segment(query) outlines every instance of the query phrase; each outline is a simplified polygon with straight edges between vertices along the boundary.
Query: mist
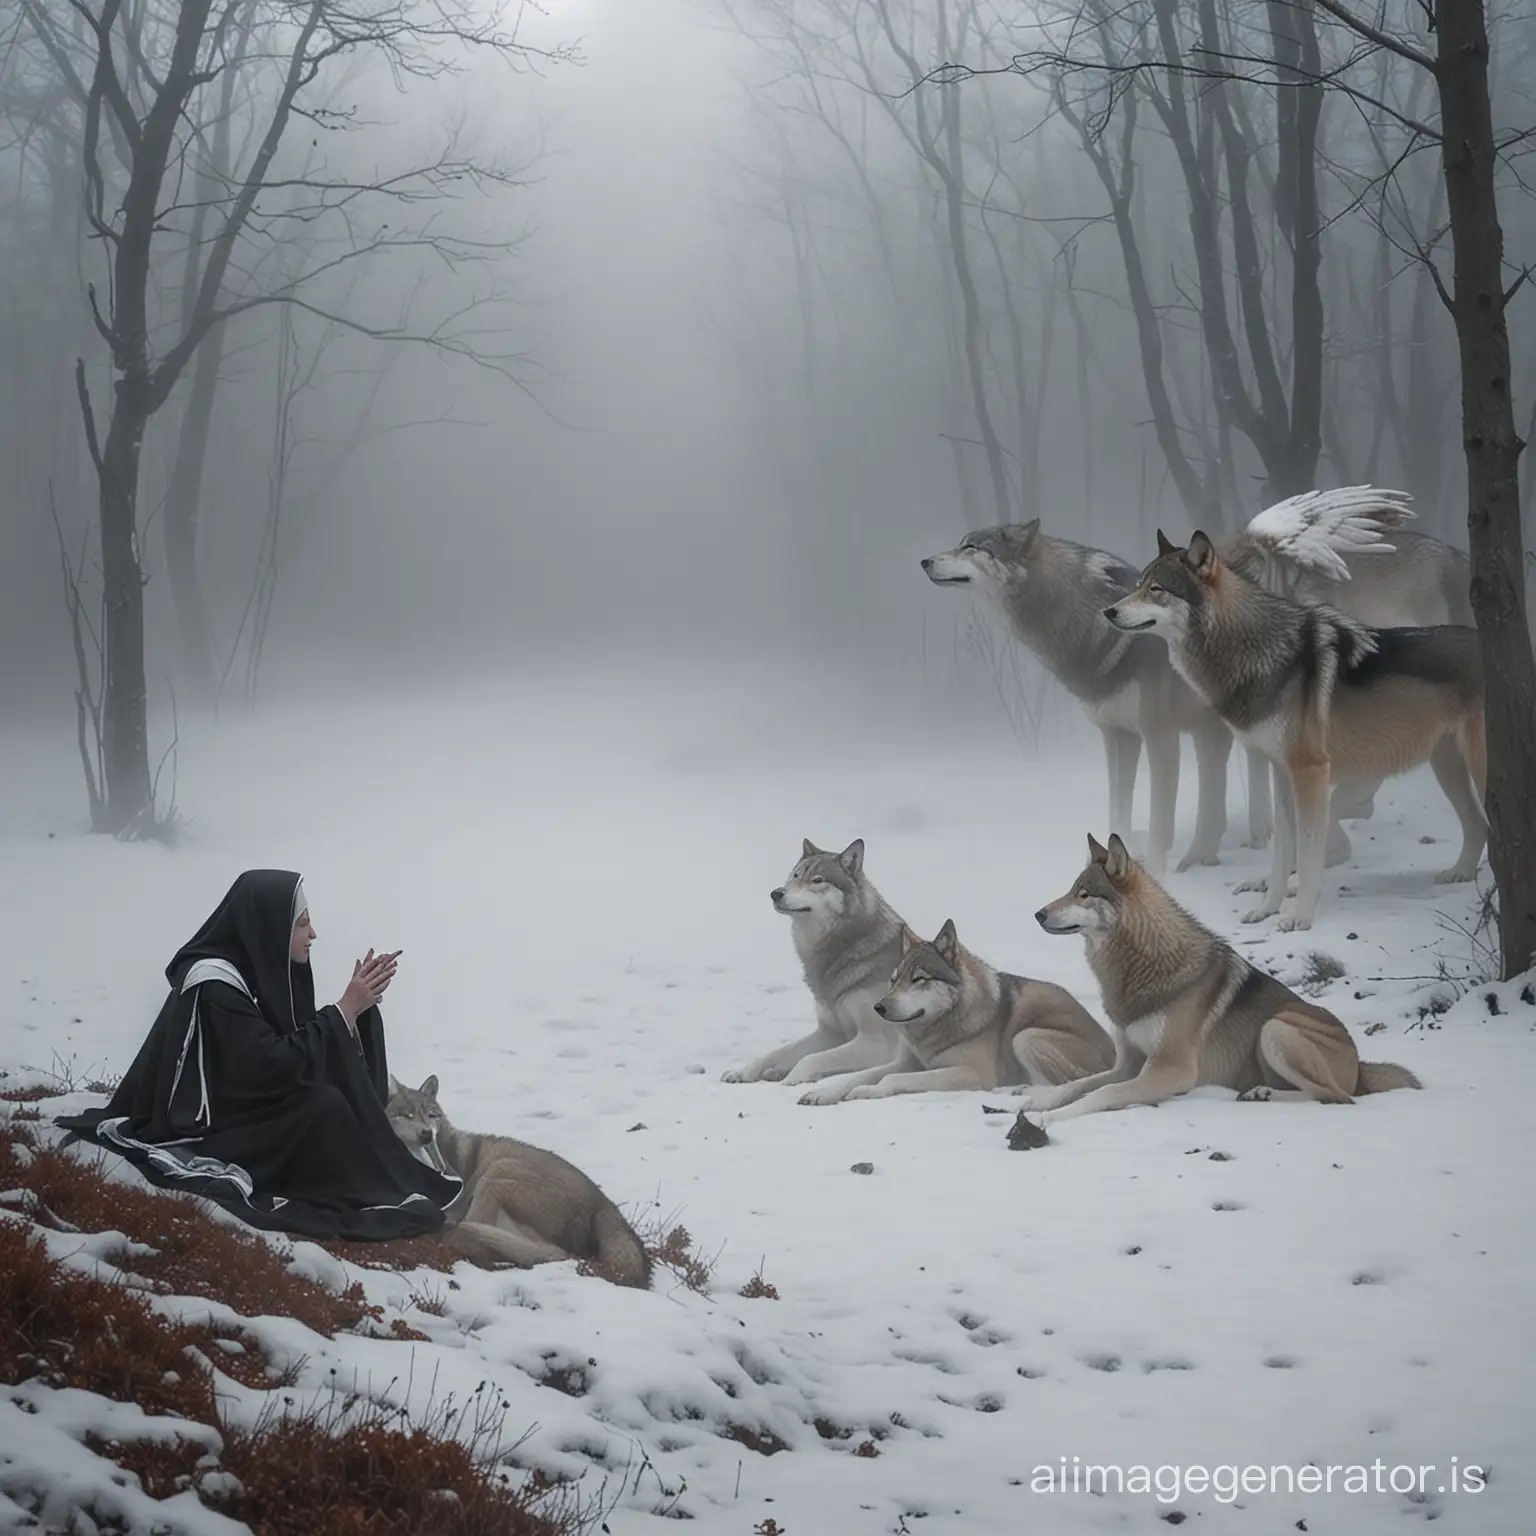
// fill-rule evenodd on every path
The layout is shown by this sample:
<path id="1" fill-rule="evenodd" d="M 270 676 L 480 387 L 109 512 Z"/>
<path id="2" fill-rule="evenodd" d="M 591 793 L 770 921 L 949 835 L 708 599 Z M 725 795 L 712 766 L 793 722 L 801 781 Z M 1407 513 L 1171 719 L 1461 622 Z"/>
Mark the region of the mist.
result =
<path id="1" fill-rule="evenodd" d="M 907 7 L 888 36 L 874 7 L 747 0 L 634 6 L 569 1 L 516 18 L 525 57 L 450 56 L 436 77 L 398 78 L 366 59 L 334 82 L 347 129 L 315 133 L 313 154 L 359 181 L 452 150 L 505 180 L 454 179 L 437 199 L 397 209 L 417 237 L 305 289 L 340 326 L 307 311 L 260 307 L 227 322 L 198 501 L 196 558 L 220 706 L 268 707 L 348 679 L 409 687 L 643 653 L 813 664 L 810 679 L 851 676 L 983 699 L 1025 688 L 1038 715 L 1041 681 L 979 630 L 976 607 L 928 589 L 915 562 L 967 528 L 1040 515 L 1051 530 L 1141 562 L 1157 525 L 1238 524 L 1266 501 L 1277 476 L 1207 374 L 1184 180 L 1166 128 L 1148 107 L 1129 138 L 1102 81 L 1037 70 L 938 84 L 921 76 L 947 62 L 994 70 L 1052 33 L 1053 12 Z M 1415 492 L 1423 529 L 1462 542 L 1453 330 L 1410 243 L 1439 216 L 1427 157 L 1412 154 L 1384 178 L 1395 122 L 1360 124 L 1344 98 L 1324 106 L 1323 273 L 1329 312 L 1318 480 L 1389 483 Z M 88 576 L 94 499 L 72 372 L 81 356 L 99 401 L 106 384 L 85 294 L 105 277 L 73 184 L 49 184 L 36 141 L 18 130 L 6 151 L 17 191 L 8 225 L 9 558 L 0 574 L 0 692 L 8 712 L 69 713 L 74 668 L 59 565 L 60 543 Z M 184 375 L 146 433 L 140 516 L 150 701 L 163 736 L 171 700 L 188 709 L 160 522 L 191 383 Z M 1267 313 L 1227 319 L 1251 349 L 1256 324 L 1278 386 L 1292 342 L 1285 238 L 1273 223 L 1273 106 L 1257 86 L 1230 86 L 1251 143 Z M 1126 207 L 1166 360 L 1167 433 L 1153 420 L 1133 298 L 1095 155 L 1135 172 Z M 18 125 L 49 61 L 23 38 L 6 57 Z M 1514 314 L 1522 408 L 1536 375 L 1524 311 Z M 1506 209 L 1511 250 L 1530 234 L 1530 207 L 1518 190 Z M 262 247 L 244 263 L 242 284 L 259 286 L 283 252 Z M 454 342 L 373 339 L 350 322 Z M 1259 414 L 1276 410 L 1262 375 L 1248 386 Z M 1523 23 L 1508 21 L 1509 56 L 1524 53 Z M 952 182 L 959 233 L 944 222 Z"/>

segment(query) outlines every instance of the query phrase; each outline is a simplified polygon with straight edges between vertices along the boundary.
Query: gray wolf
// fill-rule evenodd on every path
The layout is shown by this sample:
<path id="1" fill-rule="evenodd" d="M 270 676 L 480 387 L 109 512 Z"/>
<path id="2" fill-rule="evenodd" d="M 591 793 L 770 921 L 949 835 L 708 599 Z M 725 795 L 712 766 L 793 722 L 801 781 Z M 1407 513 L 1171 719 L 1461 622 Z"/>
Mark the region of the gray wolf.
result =
<path id="1" fill-rule="evenodd" d="M 1057 1088 L 1030 1090 L 1026 1108 L 1041 1111 L 1041 1125 L 1097 1111 L 1160 1103 L 1202 1085 L 1233 1089 L 1245 1100 L 1310 1100 L 1343 1104 L 1360 1095 L 1422 1086 L 1412 1073 L 1396 1065 L 1361 1062 L 1347 1027 L 1329 1011 L 1296 995 L 1275 978 L 1257 969 L 1180 907 L 1152 877 L 1132 860 L 1119 836 L 1111 835 L 1106 848 L 1090 836 L 1088 865 L 1066 894 L 1036 912 L 1036 919 L 1048 934 L 1082 934 L 1114 1034 L 1115 1060 L 1110 1070 Z"/>
<path id="2" fill-rule="evenodd" d="M 953 920 L 946 920 L 935 938 L 927 942 L 903 926 L 902 958 L 874 1012 L 897 1026 L 902 1048 L 896 1062 L 860 1073 L 843 1089 L 844 1098 L 863 1099 L 931 1091 L 990 1090 L 1017 1084 L 1060 1084 L 1109 1067 L 1115 1052 L 1106 1032 L 1071 994 L 1056 984 L 998 972 L 960 944 Z"/>
<path id="3" fill-rule="evenodd" d="M 1309 493 L 1276 503 L 1259 513 L 1241 533 L 1215 538 L 1217 552 L 1229 566 L 1272 591 L 1307 605 L 1325 605 L 1374 628 L 1474 625 L 1470 599 L 1470 562 L 1466 554 L 1432 537 L 1406 530 L 1401 523 L 1413 517 L 1407 493 L 1364 486 Z M 1250 845 L 1263 846 L 1274 828 L 1269 765 L 1263 755 L 1249 749 Z M 1346 861 L 1352 850 L 1338 819 L 1370 817 L 1377 783 L 1355 785 L 1353 797 L 1336 797 L 1327 860 L 1330 865 Z"/>
<path id="4" fill-rule="evenodd" d="M 1015 638 L 1030 649 L 1077 700 L 1102 734 L 1108 770 L 1110 825 L 1129 836 L 1136 774 L 1144 742 L 1152 781 L 1148 865 L 1161 871 L 1172 847 L 1179 774 L 1181 732 L 1193 735 L 1199 772 L 1198 806 L 1194 839 L 1178 868 L 1216 863 L 1226 826 L 1226 786 L 1232 734 L 1170 665 L 1166 650 L 1155 638 L 1118 633 L 1103 622 L 1103 607 L 1135 586 L 1136 569 L 1110 553 L 1041 533 L 1038 520 L 972 532 L 953 549 L 922 559 L 922 568 L 935 586 L 973 588 L 1000 610 Z"/>
<path id="5" fill-rule="evenodd" d="M 896 1027 L 874 1011 L 901 957 L 903 923 L 870 882 L 864 870 L 864 842 L 858 838 L 838 854 L 822 849 L 805 839 L 802 854 L 784 883 L 769 894 L 774 910 L 790 917 L 792 936 L 815 1007 L 817 1027 L 810 1035 L 773 1050 L 744 1067 L 724 1073 L 724 1082 L 784 1081 L 792 1086 L 895 1064 L 901 1049 Z M 835 1102 L 842 1096 L 839 1085 L 828 1085 L 818 1092 L 816 1102 Z"/>
<path id="6" fill-rule="evenodd" d="M 465 1132 L 451 1125 L 438 1102 L 439 1081 L 435 1074 L 413 1091 L 391 1077 L 387 1114 L 397 1136 L 424 1162 L 457 1175 L 465 1186 L 449 1217 L 456 1222 L 444 1238 L 458 1253 L 477 1262 L 503 1262 L 525 1267 L 574 1259 L 588 1261 L 600 1274 L 617 1284 L 647 1289 L 652 1268 L 642 1242 L 615 1206 L 588 1176 L 558 1155 L 511 1138 Z"/>
<path id="7" fill-rule="evenodd" d="M 1295 906 L 1282 928 L 1309 928 L 1322 890 L 1331 785 L 1386 778 L 1429 762 L 1463 829 L 1462 854 L 1440 880 L 1463 881 L 1473 878 L 1488 836 L 1482 800 L 1486 778 L 1481 663 L 1477 631 L 1460 626 L 1374 629 L 1326 607 L 1307 607 L 1263 588 L 1224 564 L 1209 538 L 1197 531 L 1186 549 L 1177 548 L 1158 531 L 1159 555 L 1144 571 L 1136 589 L 1104 611 L 1113 626 L 1130 632 L 1163 634 L 1175 669 L 1209 701 L 1238 737 L 1282 768 L 1293 815 L 1280 817 L 1265 902 L 1244 921 L 1260 921 L 1281 911 L 1293 862 L 1299 876 Z"/>

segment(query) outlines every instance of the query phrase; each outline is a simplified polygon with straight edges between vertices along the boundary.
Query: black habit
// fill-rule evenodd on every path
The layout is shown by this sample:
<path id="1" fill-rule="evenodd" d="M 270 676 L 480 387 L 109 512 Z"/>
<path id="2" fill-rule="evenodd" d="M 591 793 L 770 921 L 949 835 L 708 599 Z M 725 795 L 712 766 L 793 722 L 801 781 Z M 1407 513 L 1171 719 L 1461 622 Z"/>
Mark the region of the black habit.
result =
<path id="1" fill-rule="evenodd" d="M 253 870 L 240 875 L 212 916 L 166 967 L 171 992 L 139 1053 L 106 1108 L 58 1120 L 60 1125 L 130 1159 L 153 1184 L 214 1200 L 253 1226 L 309 1236 L 383 1240 L 435 1231 L 462 1186 L 415 1159 L 391 1129 L 385 1110 L 388 1086 L 382 1018 L 375 1007 L 359 1015 L 355 1037 L 335 1004 L 316 1011 L 311 966 L 289 959 L 302 879 L 293 871 Z"/>

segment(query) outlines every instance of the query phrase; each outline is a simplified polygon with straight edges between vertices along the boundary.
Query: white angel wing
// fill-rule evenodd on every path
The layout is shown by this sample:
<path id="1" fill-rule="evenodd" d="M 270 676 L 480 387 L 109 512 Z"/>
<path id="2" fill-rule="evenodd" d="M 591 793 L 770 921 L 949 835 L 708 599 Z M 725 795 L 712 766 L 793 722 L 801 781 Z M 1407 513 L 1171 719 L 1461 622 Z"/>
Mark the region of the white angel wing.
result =
<path id="1" fill-rule="evenodd" d="M 1304 493 L 1276 503 L 1254 516 L 1245 531 L 1281 560 L 1342 582 L 1351 578 L 1344 554 L 1393 553 L 1395 546 L 1383 540 L 1383 531 L 1399 526 L 1416 515 L 1407 504 L 1413 499 L 1408 493 L 1369 486 L 1357 486 Z"/>

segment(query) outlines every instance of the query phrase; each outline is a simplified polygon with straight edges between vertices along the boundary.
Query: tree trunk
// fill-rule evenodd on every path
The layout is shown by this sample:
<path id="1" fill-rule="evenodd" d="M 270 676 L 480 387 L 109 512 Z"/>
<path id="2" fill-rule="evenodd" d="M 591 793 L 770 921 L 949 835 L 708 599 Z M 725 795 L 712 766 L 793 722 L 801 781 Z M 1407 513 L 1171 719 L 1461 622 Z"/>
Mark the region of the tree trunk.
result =
<path id="1" fill-rule="evenodd" d="M 1122 104 L 1120 165 L 1118 176 L 1101 136 L 1070 106 L 1058 82 L 1053 95 L 1057 108 L 1077 133 L 1109 199 L 1138 337 L 1139 358 L 1154 430 L 1163 458 L 1187 513 L 1198 522 L 1209 512 L 1211 499 L 1184 449 L 1167 384 L 1162 333 L 1141 250 L 1133 204 L 1137 183 L 1134 149 L 1137 126 L 1137 87 L 1128 88 Z"/>
<path id="2" fill-rule="evenodd" d="M 1442 0 L 1437 7 L 1438 69 L 1443 158 L 1454 260 L 1452 299 L 1460 352 L 1463 430 L 1468 476 L 1468 528 L 1472 566 L 1471 597 L 1483 650 L 1486 703 L 1490 860 L 1498 889 L 1503 976 L 1509 978 L 1528 969 L 1536 952 L 1536 662 L 1527 620 L 1518 482 L 1521 441 L 1515 426 L 1503 266 L 1503 235 L 1497 203 L 1495 138 L 1488 82 L 1489 48 L 1483 0 Z"/>
<path id="3" fill-rule="evenodd" d="M 217 690 L 213 643 L 198 577 L 196 556 L 201 487 L 223 348 L 224 326 L 213 330 L 199 346 L 188 403 L 181 425 L 164 511 L 164 535 L 169 583 L 178 630 L 182 670 L 194 704 L 211 706 Z"/>
<path id="4" fill-rule="evenodd" d="M 112 419 L 101 450 L 99 515 L 105 614 L 103 713 L 103 823 L 98 829 L 118 836 L 146 827 L 153 820 L 152 787 L 148 758 L 143 589 L 137 534 L 137 498 L 142 442 L 150 411 L 141 386 L 124 379 L 118 383 Z"/>
<path id="5" fill-rule="evenodd" d="M 941 86 L 948 169 L 940 172 L 951 255 L 962 304 L 962 340 L 975 420 L 987 461 L 998 525 L 1013 522 L 1013 505 L 1002 450 L 989 408 L 982 352 L 982 314 L 972 268 L 964 215 L 963 144 L 960 128 L 958 85 Z"/>

